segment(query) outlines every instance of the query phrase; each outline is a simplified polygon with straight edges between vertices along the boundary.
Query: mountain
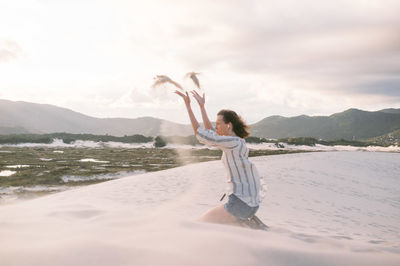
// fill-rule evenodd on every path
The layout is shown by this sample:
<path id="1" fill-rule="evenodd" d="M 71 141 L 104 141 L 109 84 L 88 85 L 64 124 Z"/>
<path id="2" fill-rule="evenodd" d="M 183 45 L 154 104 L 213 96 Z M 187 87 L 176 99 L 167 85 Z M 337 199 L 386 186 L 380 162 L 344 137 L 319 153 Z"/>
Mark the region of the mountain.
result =
<path id="1" fill-rule="evenodd" d="M 396 114 L 400 114 L 400 109 L 388 108 L 389 109 L 384 109 L 380 110 L 380 112 L 389 113 Z"/>
<path id="2" fill-rule="evenodd" d="M 107 134 L 117 136 L 140 134 L 148 136 L 155 136 L 160 134 L 167 135 L 189 135 L 193 134 L 191 127 L 184 125 L 175 123 L 160 119 L 149 117 L 143 117 L 134 119 L 122 118 L 97 118 L 88 116 L 68 109 L 46 104 L 40 104 L 18 101 L 0 100 L 0 134 L 40 133 L 52 133 L 57 132 L 78 133 Z"/>
<path id="3" fill-rule="evenodd" d="M 0 134 L 29 134 L 30 132 L 31 131 L 24 129 L 26 128 L 15 126 L 17 127 L 10 127 L 0 126 Z"/>
<path id="4" fill-rule="evenodd" d="M 400 128 L 400 113 L 397 113 L 400 109 L 389 109 L 373 112 L 364 111 L 356 109 L 350 109 L 343 112 L 334 114 L 330 116 L 309 116 L 303 115 L 289 118 L 278 116 L 267 117 L 259 122 L 252 125 L 251 130 L 252 135 L 261 137 L 274 138 L 301 137 L 311 136 L 318 139 L 331 140 L 337 139 L 358 140 L 380 136 L 394 131 Z"/>
<path id="5" fill-rule="evenodd" d="M 97 118 L 85 115 L 68 109 L 46 104 L 40 104 L 17 101 L 0 100 L 0 134 L 43 133 L 51 133 L 58 132 L 75 133 L 106 134 L 117 136 L 139 134 L 147 136 L 155 136 L 160 135 L 169 136 L 176 135 L 187 136 L 193 134 L 191 126 L 176 123 L 151 117 L 144 117 L 132 119 L 124 118 Z M 343 112 L 334 114 L 330 116 L 310 116 L 302 115 L 294 117 L 271 116 L 251 125 L 251 135 L 260 137 L 273 138 L 304 137 L 314 137 L 319 139 L 330 140 L 344 139 L 351 140 L 362 140 L 384 135 L 400 129 L 400 109 L 385 109 L 375 112 L 371 112 L 354 109 L 350 109 Z"/>
<path id="6" fill-rule="evenodd" d="M 400 144 L 400 129 L 399 129 L 392 132 L 379 136 L 368 139 L 366 140 L 368 141 L 381 144 L 383 145 L 387 145 Z"/>

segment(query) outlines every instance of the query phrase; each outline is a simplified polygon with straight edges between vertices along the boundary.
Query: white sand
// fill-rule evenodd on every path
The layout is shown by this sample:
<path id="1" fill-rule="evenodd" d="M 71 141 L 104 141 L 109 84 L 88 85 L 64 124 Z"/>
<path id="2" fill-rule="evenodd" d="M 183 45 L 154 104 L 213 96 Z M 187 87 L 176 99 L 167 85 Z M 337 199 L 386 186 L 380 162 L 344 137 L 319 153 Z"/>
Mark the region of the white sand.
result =
<path id="1" fill-rule="evenodd" d="M 0 265 L 97 265 L 342 265 L 400 265 L 400 153 L 351 152 L 326 152 L 262 157 L 252 158 L 268 183 L 269 191 L 257 215 L 271 227 L 271 231 L 265 232 L 230 226 L 199 223 L 194 220 L 210 207 L 220 204 L 219 199 L 225 187 L 225 173 L 221 162 L 215 161 L 129 177 L 71 190 L 27 201 L 0 207 Z"/>
<path id="2" fill-rule="evenodd" d="M 5 167 L 9 168 L 23 168 L 30 167 L 30 165 L 10 165 Z"/>
<path id="3" fill-rule="evenodd" d="M 0 177 L 3 176 L 10 176 L 16 173 L 16 171 L 7 170 L 4 170 L 0 171 Z"/>
<path id="4" fill-rule="evenodd" d="M 109 161 L 103 161 L 91 158 L 86 158 L 84 159 L 80 159 L 79 162 L 88 162 L 103 163 L 109 163 Z"/>

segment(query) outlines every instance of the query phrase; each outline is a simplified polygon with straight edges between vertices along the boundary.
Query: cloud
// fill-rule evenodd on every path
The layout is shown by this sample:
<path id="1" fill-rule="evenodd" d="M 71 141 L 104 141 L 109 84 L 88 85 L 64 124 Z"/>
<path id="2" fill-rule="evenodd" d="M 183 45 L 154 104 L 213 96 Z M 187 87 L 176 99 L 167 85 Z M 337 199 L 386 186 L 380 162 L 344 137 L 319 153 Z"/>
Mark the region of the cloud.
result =
<path id="1" fill-rule="evenodd" d="M 173 92 L 174 88 L 151 89 L 152 78 L 158 74 L 168 75 L 189 89 L 193 85 L 182 78 L 189 71 L 203 72 L 199 78 L 206 92 L 208 112 L 214 116 L 222 108 L 233 108 L 252 121 L 274 114 L 290 115 L 323 113 L 328 114 L 352 107 L 360 108 L 397 107 L 400 100 L 397 87 L 400 80 L 400 18 L 397 13 L 400 8 L 400 2 L 396 0 L 362 0 L 358 1 L 338 0 L 327 1 L 305 0 L 300 2 L 295 0 L 267 1 L 252 0 L 242 1 L 152 0 L 145 2 L 137 0 L 98 1 L 94 10 L 92 1 L 60 3 L 28 0 L 22 4 L 0 5 L 0 26 L 3 37 L 12 36 L 18 42 L 0 40 L 0 63 L 15 60 L 28 53 L 30 58 L 19 64 L 0 64 L 4 73 L 0 83 L 3 95 L 25 100 L 59 102 L 98 116 L 151 115 L 188 122 L 181 100 Z"/>
<path id="2" fill-rule="evenodd" d="M 16 59 L 22 54 L 22 50 L 18 44 L 14 41 L 5 39 L 0 39 L 0 63 L 2 62 L 6 62 L 11 61 Z"/>
<path id="3" fill-rule="evenodd" d="M 383 80 L 379 79 L 375 80 L 376 81 L 371 81 L 360 84 L 353 89 L 356 91 L 358 91 L 362 93 L 376 95 L 380 95 L 382 94 L 391 97 L 396 97 L 399 101 L 400 99 L 400 75 L 399 77 L 395 77 L 391 79 L 388 78 Z"/>
<path id="4" fill-rule="evenodd" d="M 129 90 L 116 100 L 109 104 L 110 107 L 115 108 L 129 108 L 129 107 L 141 105 L 152 102 L 152 98 L 148 95 L 136 88 Z"/>
<path id="5" fill-rule="evenodd" d="M 191 69 L 213 71 L 222 67 L 234 74 L 250 74 L 264 80 L 269 75 L 282 76 L 296 86 L 302 86 L 303 90 L 338 91 L 345 93 L 369 94 L 375 83 L 388 85 L 392 88 L 398 85 L 396 77 L 400 76 L 400 18 L 394 10 L 400 10 L 400 2 L 392 1 L 361 1 L 357 2 L 341 1 L 324 2 L 306 1 L 300 5 L 293 1 L 284 1 L 278 4 L 271 1 L 249 1 L 245 4 L 236 2 L 229 5 L 229 10 L 225 6 L 216 4 L 207 16 L 207 20 L 191 20 L 183 25 L 179 24 L 173 31 L 176 42 L 172 48 L 175 55 L 186 68 Z M 208 5 L 195 4 L 188 12 L 196 18 Z M 383 95 L 392 96 L 392 89 L 373 90 Z M 364 90 L 358 85 L 365 84 Z M 373 80 L 372 84 L 367 85 L 369 80 Z"/>

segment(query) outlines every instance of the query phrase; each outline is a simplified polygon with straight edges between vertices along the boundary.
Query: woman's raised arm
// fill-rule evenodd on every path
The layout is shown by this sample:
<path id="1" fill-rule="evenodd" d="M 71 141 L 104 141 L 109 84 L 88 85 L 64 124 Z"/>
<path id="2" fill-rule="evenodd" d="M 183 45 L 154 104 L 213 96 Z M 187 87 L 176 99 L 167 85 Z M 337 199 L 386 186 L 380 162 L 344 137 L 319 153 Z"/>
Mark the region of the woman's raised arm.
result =
<path id="1" fill-rule="evenodd" d="M 175 93 L 182 97 L 185 103 L 187 110 L 191 123 L 192 127 L 194 131 L 194 135 L 198 134 L 197 133 L 197 129 L 200 127 L 198 122 L 196 118 L 195 117 L 190 105 L 190 98 L 187 92 L 186 91 L 186 95 L 178 91 L 175 91 Z"/>
<path id="2" fill-rule="evenodd" d="M 210 122 L 205 109 L 205 95 L 203 92 L 203 97 L 202 97 L 195 91 L 191 91 L 192 94 L 197 101 L 200 107 L 203 121 L 204 127 L 209 130 L 213 128 L 211 122 Z"/>

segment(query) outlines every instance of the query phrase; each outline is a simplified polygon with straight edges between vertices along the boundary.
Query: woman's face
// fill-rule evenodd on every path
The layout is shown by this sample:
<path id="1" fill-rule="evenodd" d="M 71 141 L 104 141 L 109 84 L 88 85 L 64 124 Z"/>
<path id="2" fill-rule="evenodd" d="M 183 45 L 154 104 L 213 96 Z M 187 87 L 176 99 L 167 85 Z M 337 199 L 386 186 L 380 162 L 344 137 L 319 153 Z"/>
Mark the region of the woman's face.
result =
<path id="1" fill-rule="evenodd" d="M 229 135 L 230 131 L 231 123 L 226 124 L 223 119 L 223 115 L 219 115 L 217 116 L 216 125 L 216 133 L 221 136 L 225 136 Z"/>

